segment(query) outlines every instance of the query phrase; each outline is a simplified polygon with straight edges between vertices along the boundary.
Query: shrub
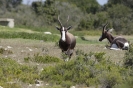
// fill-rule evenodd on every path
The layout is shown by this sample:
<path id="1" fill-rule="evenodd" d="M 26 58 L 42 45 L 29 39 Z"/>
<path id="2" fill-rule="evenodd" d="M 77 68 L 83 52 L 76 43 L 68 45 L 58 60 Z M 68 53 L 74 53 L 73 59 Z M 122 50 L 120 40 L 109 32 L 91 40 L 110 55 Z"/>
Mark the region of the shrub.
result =
<path id="1" fill-rule="evenodd" d="M 108 87 L 111 88 L 117 84 L 121 84 L 123 82 L 123 78 L 125 77 L 126 70 L 123 70 L 124 68 L 120 66 L 115 64 L 109 60 L 106 60 L 104 56 L 105 54 L 104 52 L 94 53 L 90 52 L 89 54 L 84 52 L 81 50 L 77 50 L 76 52 L 77 54 L 76 59 L 71 60 L 67 62 L 63 62 L 59 64 L 53 65 L 55 66 L 45 67 L 43 71 L 41 72 L 40 77 L 42 80 L 54 83 L 61 85 L 63 86 L 61 87 L 70 87 L 71 85 L 80 84 L 85 84 L 87 86 L 96 86 L 101 85 L 106 88 Z M 95 58 L 96 58 L 97 61 L 98 59 L 98 63 L 95 62 Z M 94 58 L 92 57 L 96 57 Z"/>
<path id="2" fill-rule="evenodd" d="M 52 80 L 56 83 L 66 87 L 68 87 L 77 83 L 77 84 L 84 83 L 87 78 L 89 79 L 90 75 L 90 72 L 88 68 L 81 64 L 76 64 L 76 61 L 71 61 L 73 60 L 69 61 L 65 63 L 65 62 L 55 66 L 56 67 L 45 67 L 40 76 L 42 80 L 46 80 L 50 81 Z"/>
<path id="3" fill-rule="evenodd" d="M 132 88 L 133 86 L 133 77 L 131 76 L 125 78 L 127 79 L 123 81 L 123 83 L 115 85 L 113 88 Z"/>
<path id="4" fill-rule="evenodd" d="M 91 51 L 90 54 L 84 53 L 83 51 L 79 50 L 77 52 L 78 55 L 76 59 L 75 60 L 71 60 L 67 62 L 64 62 L 53 67 L 45 67 L 40 76 L 42 80 L 46 80 L 49 81 L 53 80 L 56 83 L 66 87 L 70 87 L 71 85 L 78 84 L 84 84 L 84 83 L 89 86 L 93 84 L 95 83 L 93 82 L 97 82 L 98 84 L 98 80 L 94 77 L 96 77 L 95 72 L 95 71 L 91 69 L 95 69 L 90 65 L 88 64 L 91 63 L 91 56 L 94 54 Z M 90 58 L 87 60 L 86 61 L 85 57 L 89 56 L 90 56 Z M 94 81 L 90 81 L 90 79 L 92 80 Z"/>
<path id="5" fill-rule="evenodd" d="M 130 46 L 129 50 L 125 52 L 125 58 L 124 56 L 123 66 L 125 69 L 124 76 L 125 78 L 122 84 L 117 85 L 113 88 L 132 88 L 133 84 L 132 85 L 133 81 L 133 44 L 130 44 Z"/>
<path id="6" fill-rule="evenodd" d="M 97 61 L 100 62 L 106 59 L 103 57 L 105 54 L 104 52 L 99 52 L 101 53 L 95 53 L 95 55 L 94 55 Z"/>
<path id="7" fill-rule="evenodd" d="M 63 87 L 69 88 L 74 84 L 70 81 L 63 81 L 61 84 Z"/>
<path id="8" fill-rule="evenodd" d="M 47 55 L 43 56 L 38 55 L 40 54 L 35 54 L 33 58 L 33 61 L 40 63 L 50 63 L 57 62 L 61 62 L 61 59 L 60 59 L 56 57 Z"/>
<path id="9" fill-rule="evenodd" d="M 62 62 L 62 60 L 56 57 L 48 55 L 44 55 L 44 56 L 39 55 L 39 53 L 35 54 L 34 53 L 34 57 L 25 57 L 24 60 L 25 62 L 34 61 L 32 62 L 43 63 L 55 63 Z"/>
<path id="10" fill-rule="evenodd" d="M 35 67 L 31 67 L 23 65 L 18 64 L 17 62 L 9 58 L 0 58 L 0 68 L 1 66 L 0 71 L 0 85 L 5 88 L 10 88 L 14 87 L 16 88 L 20 88 L 20 84 L 18 82 L 30 83 L 34 83 L 36 81 L 34 80 L 39 78 L 37 68 Z M 11 84 L 12 83 L 14 84 Z"/>
<path id="11" fill-rule="evenodd" d="M 128 51 L 126 51 L 124 59 L 124 66 L 127 67 L 133 67 L 133 44 L 130 44 L 130 47 Z"/>
<path id="12" fill-rule="evenodd" d="M 120 73 L 118 71 L 114 72 L 116 71 L 115 70 L 111 71 L 107 72 L 108 71 L 103 72 L 101 77 L 100 78 L 100 83 L 102 84 L 103 88 L 111 88 L 117 84 L 121 83 L 122 82 L 122 78 Z"/>

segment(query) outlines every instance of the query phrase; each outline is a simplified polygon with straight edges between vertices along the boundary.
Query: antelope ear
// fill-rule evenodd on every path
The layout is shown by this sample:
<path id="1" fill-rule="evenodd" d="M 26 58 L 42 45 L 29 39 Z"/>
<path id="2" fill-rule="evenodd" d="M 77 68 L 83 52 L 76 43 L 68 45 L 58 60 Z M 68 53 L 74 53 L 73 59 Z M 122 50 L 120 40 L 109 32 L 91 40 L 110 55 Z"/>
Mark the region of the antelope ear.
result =
<path id="1" fill-rule="evenodd" d="M 108 32 L 109 32 L 110 29 L 105 30 Z"/>
<path id="2" fill-rule="evenodd" d="M 70 26 L 66 29 L 69 30 L 73 27 L 71 26 Z"/>
<path id="3" fill-rule="evenodd" d="M 56 29 L 59 30 L 60 30 L 60 28 L 56 26 Z"/>

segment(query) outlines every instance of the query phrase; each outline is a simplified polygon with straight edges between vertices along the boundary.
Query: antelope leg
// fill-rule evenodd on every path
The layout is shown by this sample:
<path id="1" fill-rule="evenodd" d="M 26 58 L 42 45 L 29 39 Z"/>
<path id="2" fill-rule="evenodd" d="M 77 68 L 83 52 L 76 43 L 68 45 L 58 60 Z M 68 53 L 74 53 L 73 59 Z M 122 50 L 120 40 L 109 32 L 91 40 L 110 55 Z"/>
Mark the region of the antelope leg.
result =
<path id="1" fill-rule="evenodd" d="M 120 46 L 124 46 L 124 43 L 122 41 L 118 40 L 117 39 L 116 43 L 118 47 L 118 48 L 122 49 L 122 47 Z"/>

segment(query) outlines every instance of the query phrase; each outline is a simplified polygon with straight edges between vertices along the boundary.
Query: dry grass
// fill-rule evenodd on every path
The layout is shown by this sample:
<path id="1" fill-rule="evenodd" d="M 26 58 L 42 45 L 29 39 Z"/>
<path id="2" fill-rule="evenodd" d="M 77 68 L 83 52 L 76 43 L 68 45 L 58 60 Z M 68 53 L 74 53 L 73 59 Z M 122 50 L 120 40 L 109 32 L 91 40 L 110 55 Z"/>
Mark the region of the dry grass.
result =
<path id="1" fill-rule="evenodd" d="M 20 39 L 0 39 L 0 43 L 1 47 L 2 47 L 6 49 L 10 50 L 14 53 L 12 54 L 4 54 L 0 56 L 5 57 L 9 57 L 14 59 L 21 63 L 23 63 L 24 57 L 29 57 L 27 56 L 31 57 L 38 53 L 41 55 L 45 55 L 46 54 L 57 57 L 61 58 L 61 51 L 57 46 L 56 47 L 54 42 L 45 42 L 37 40 Z M 124 56 L 125 51 L 120 50 L 118 51 L 106 49 L 104 49 L 105 45 L 101 43 L 102 44 L 81 44 L 77 43 L 75 50 L 75 51 L 77 50 L 81 50 L 87 53 L 92 52 L 104 52 L 106 53 L 106 57 L 116 62 L 118 62 L 122 60 Z M 75 54 L 74 54 L 72 58 L 76 57 L 75 56 Z M 8 48 L 9 46 L 13 48 Z M 103 42 L 105 42 L 104 40 Z"/>
<path id="2" fill-rule="evenodd" d="M 42 55 L 48 54 L 52 56 L 57 56 L 57 54 L 59 54 L 60 49 L 59 51 L 57 46 L 56 48 L 54 43 L 48 43 L 48 42 L 46 43 L 42 41 L 37 40 L 21 39 L 0 39 L 0 41 L 1 47 L 12 51 L 13 53 L 14 54 L 2 55 L 4 57 L 9 57 L 14 59 L 22 63 L 23 62 L 23 58 L 25 57 L 29 57 L 27 56 L 31 57 L 35 55 L 33 54 L 38 54 L 38 53 Z M 12 48 L 7 48 L 10 46 Z"/>

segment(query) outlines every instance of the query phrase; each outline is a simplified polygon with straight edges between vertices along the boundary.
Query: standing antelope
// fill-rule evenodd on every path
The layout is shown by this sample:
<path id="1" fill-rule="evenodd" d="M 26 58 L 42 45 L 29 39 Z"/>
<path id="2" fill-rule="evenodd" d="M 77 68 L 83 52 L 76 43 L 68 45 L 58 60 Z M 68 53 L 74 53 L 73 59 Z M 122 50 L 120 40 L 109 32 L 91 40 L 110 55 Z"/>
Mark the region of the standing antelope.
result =
<path id="1" fill-rule="evenodd" d="M 107 29 L 106 31 L 106 27 L 108 24 L 107 22 L 107 24 L 103 26 L 103 29 L 101 37 L 100 36 L 99 41 L 101 41 L 106 38 L 107 38 L 110 43 L 110 49 L 116 50 L 120 50 L 120 49 L 124 50 L 128 50 L 129 49 L 129 45 L 128 41 L 124 38 L 120 36 L 116 37 L 113 37 L 108 31 Z"/>
<path id="2" fill-rule="evenodd" d="M 61 37 L 59 41 L 59 47 L 61 48 L 62 52 L 64 52 L 67 56 L 68 54 L 69 58 L 68 57 L 66 61 L 68 61 L 68 59 L 70 59 L 73 53 L 74 48 L 76 44 L 76 40 L 74 36 L 70 33 L 67 31 L 70 30 L 72 26 L 66 27 L 63 26 L 59 18 L 59 15 L 58 17 L 58 21 L 60 25 L 60 28 L 56 26 L 56 28 L 60 31 Z M 67 23 L 69 19 L 69 15 L 67 21 Z"/>

